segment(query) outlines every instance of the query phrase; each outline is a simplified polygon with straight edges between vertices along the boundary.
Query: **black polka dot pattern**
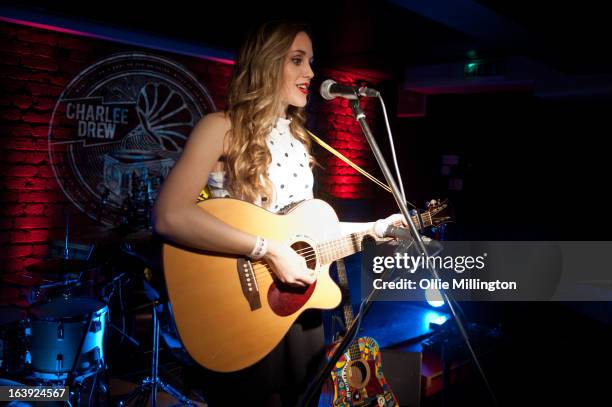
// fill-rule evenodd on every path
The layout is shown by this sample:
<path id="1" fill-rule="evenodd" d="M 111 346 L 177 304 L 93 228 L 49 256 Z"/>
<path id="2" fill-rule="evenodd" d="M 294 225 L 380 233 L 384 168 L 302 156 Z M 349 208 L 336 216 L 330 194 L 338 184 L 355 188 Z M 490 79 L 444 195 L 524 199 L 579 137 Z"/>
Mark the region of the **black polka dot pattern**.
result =
<path id="1" fill-rule="evenodd" d="M 312 192 L 313 176 L 312 171 L 306 162 L 307 156 L 303 144 L 298 140 L 293 137 L 289 129 L 289 120 L 283 119 L 279 119 L 275 128 L 273 129 L 268 137 L 269 142 L 268 145 L 273 163 L 269 168 L 269 178 L 274 187 L 274 196 L 269 199 L 271 204 L 270 208 L 274 211 L 296 202 L 308 199 L 312 199 Z M 304 188 L 300 187 L 305 184 Z"/>

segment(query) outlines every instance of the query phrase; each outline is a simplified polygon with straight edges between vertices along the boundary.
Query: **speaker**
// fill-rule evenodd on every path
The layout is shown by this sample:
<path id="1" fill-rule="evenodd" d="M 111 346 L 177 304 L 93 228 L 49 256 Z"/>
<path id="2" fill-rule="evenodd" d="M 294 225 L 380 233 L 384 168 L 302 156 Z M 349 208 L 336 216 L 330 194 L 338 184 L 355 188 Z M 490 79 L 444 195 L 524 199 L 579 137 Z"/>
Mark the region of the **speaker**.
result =
<path id="1" fill-rule="evenodd" d="M 411 352 L 393 349 L 381 349 L 382 364 L 384 375 L 397 399 L 400 407 L 416 407 L 420 406 L 421 390 L 421 370 L 422 356 L 421 352 Z"/>

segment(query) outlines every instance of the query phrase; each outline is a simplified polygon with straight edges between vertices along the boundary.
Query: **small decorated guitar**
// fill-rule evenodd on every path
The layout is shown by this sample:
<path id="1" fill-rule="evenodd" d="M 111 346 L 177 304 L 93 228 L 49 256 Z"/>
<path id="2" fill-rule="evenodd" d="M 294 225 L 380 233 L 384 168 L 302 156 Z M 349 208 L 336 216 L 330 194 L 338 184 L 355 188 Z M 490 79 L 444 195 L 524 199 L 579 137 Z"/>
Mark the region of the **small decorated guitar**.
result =
<path id="1" fill-rule="evenodd" d="M 398 403 L 388 383 L 384 377 L 380 350 L 376 340 L 370 337 L 360 337 L 353 341 L 345 353 L 339 358 L 331 372 L 333 387 L 333 398 L 332 405 L 345 407 L 352 406 L 366 406 L 397 407 Z M 337 262 L 339 284 L 343 292 L 343 312 L 347 328 L 354 320 L 348 287 L 348 283 L 343 261 Z M 327 353 L 328 360 L 330 359 L 339 343 L 331 346 Z"/>
<path id="2" fill-rule="evenodd" d="M 361 250 L 361 242 L 367 231 L 341 236 L 338 216 L 328 204 L 320 200 L 309 200 L 298 204 L 285 215 L 275 214 L 253 204 L 229 198 L 207 200 L 197 204 L 200 208 L 231 226 L 251 234 L 286 242 L 299 254 L 305 258 L 308 267 L 318 273 L 316 282 L 305 288 L 291 287 L 280 282 L 265 261 L 251 261 L 244 257 L 194 249 L 168 243 L 163 246 L 163 263 L 167 289 L 180 339 L 190 356 L 201 365 L 211 370 L 222 372 L 236 371 L 252 365 L 268 354 L 280 341 L 300 314 L 309 308 L 324 309 L 335 308 L 341 301 L 340 291 L 329 275 L 328 268 L 332 262 Z M 411 218 L 421 228 L 449 221 L 444 213 L 447 204 L 443 203 Z"/>

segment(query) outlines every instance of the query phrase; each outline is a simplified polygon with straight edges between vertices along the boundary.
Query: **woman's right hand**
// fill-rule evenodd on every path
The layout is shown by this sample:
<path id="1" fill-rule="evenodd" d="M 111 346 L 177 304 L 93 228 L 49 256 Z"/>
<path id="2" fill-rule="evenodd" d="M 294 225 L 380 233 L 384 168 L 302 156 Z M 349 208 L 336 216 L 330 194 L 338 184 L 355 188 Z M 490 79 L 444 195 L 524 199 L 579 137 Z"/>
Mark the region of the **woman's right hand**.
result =
<path id="1" fill-rule="evenodd" d="M 307 267 L 305 259 L 299 255 L 288 245 L 282 242 L 269 240 L 267 253 L 264 257 L 267 263 L 271 266 L 272 270 L 281 282 L 290 285 L 303 287 L 312 284 L 316 281 L 316 272 Z"/>

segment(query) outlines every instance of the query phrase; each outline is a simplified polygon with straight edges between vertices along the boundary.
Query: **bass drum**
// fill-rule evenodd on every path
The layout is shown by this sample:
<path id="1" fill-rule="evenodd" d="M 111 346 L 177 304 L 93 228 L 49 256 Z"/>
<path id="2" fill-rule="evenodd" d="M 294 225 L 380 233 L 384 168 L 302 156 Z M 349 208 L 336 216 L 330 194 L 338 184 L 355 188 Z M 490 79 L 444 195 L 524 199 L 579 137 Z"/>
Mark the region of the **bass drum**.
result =
<path id="1" fill-rule="evenodd" d="M 30 348 L 32 370 L 34 378 L 51 381 L 56 380 L 65 380 L 70 372 L 83 377 L 97 372 L 100 368 L 104 368 L 104 336 L 107 324 L 108 308 L 105 304 L 92 298 L 84 297 L 65 298 L 61 297 L 32 309 Z"/>

